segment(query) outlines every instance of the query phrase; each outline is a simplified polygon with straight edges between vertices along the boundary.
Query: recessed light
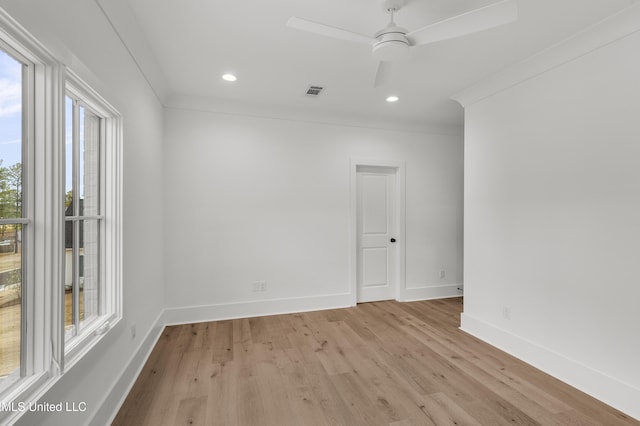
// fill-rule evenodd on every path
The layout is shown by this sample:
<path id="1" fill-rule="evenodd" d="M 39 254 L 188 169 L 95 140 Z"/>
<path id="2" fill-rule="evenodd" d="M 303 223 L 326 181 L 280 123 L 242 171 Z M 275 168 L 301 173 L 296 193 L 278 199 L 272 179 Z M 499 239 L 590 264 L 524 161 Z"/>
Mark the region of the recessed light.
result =
<path id="1" fill-rule="evenodd" d="M 393 95 L 386 98 L 386 101 L 390 103 L 396 102 L 400 99 L 398 98 L 400 97 Z"/>
<path id="2" fill-rule="evenodd" d="M 227 74 L 222 75 L 222 79 L 223 79 L 226 81 L 233 82 L 237 80 L 237 78 L 235 75 L 227 73 Z"/>

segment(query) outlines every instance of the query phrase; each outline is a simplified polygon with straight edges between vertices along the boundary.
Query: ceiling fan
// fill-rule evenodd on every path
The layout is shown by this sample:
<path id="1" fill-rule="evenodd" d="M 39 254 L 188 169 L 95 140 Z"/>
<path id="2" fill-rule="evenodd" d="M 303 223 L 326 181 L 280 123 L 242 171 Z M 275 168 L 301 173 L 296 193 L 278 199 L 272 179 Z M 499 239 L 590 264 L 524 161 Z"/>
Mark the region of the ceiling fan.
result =
<path id="1" fill-rule="evenodd" d="M 371 44 L 373 56 L 380 61 L 375 78 L 374 87 L 381 85 L 388 80 L 390 62 L 399 59 L 408 52 L 409 47 L 427 44 L 458 37 L 488 29 L 512 22 L 517 19 L 517 7 L 516 0 L 502 0 L 484 7 L 477 9 L 443 20 L 413 31 L 409 31 L 396 25 L 394 21 L 394 14 L 404 6 L 405 0 L 383 0 L 382 5 L 384 10 L 390 14 L 390 22 L 385 28 L 377 32 L 372 36 L 365 35 L 328 25 L 292 16 L 287 22 L 287 26 L 293 28 L 321 35 L 349 41 Z"/>

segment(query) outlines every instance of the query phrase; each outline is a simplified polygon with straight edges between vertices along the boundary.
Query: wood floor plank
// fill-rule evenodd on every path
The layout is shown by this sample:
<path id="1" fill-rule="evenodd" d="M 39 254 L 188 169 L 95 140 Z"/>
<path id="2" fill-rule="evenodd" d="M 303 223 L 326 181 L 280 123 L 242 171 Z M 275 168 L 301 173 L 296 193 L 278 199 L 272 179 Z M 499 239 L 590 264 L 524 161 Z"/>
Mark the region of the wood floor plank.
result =
<path id="1" fill-rule="evenodd" d="M 209 346 L 214 340 L 213 336 L 211 336 L 210 327 L 215 327 L 216 322 L 203 322 L 205 323 L 190 324 L 190 331 L 192 335 L 187 351 L 196 350 L 206 350 Z"/>
<path id="2" fill-rule="evenodd" d="M 331 376 L 324 375 L 310 375 L 306 377 L 313 394 L 318 401 L 321 409 L 321 415 L 325 424 L 332 426 L 348 426 L 357 424 L 357 421 L 350 410 L 345 400 L 341 398 L 339 393 L 331 379 Z M 303 423 L 305 419 L 301 419 Z"/>
<path id="3" fill-rule="evenodd" d="M 256 376 L 251 376 L 244 378 L 239 378 L 236 396 L 237 399 L 234 405 L 238 407 L 237 412 L 239 425 L 259 425 L 266 421 L 265 415 L 265 411 L 263 403 L 263 397 L 260 393 Z"/>
<path id="4" fill-rule="evenodd" d="M 331 380 L 340 398 L 344 401 L 350 411 L 356 425 L 385 425 L 401 419 L 394 420 L 384 405 L 382 411 L 378 406 L 377 402 L 362 384 L 354 373 L 341 373 L 343 374 L 332 375 Z"/>
<path id="5" fill-rule="evenodd" d="M 294 373 L 294 374 L 284 374 L 284 384 L 288 392 L 290 408 L 289 413 L 290 414 L 285 423 L 271 423 L 274 424 L 304 424 L 324 426 L 329 424 L 323 412 L 321 401 L 314 392 L 314 384 L 318 376 L 309 376 Z"/>
<path id="6" fill-rule="evenodd" d="M 610 407 L 459 330 L 459 320 L 463 302 L 462 298 L 401 303 L 392 301 L 361 304 L 352 308 L 201 323 L 166 327 L 114 421 L 113 425 L 278 425 L 367 425 L 514 425 L 640 425 L 637 421 Z"/>
<path id="7" fill-rule="evenodd" d="M 422 410 L 431 422 L 437 425 L 457 425 L 482 426 L 482 424 L 475 419 L 461 407 L 444 393 L 434 393 L 423 398 Z"/>
<path id="8" fill-rule="evenodd" d="M 172 392 L 174 379 L 178 370 L 178 366 L 184 354 L 177 351 L 167 353 L 166 362 L 156 366 L 157 373 L 160 374 L 158 382 L 144 384 L 145 391 L 150 394 L 151 403 L 146 410 L 140 410 L 145 415 L 139 416 L 141 420 L 138 424 L 152 425 L 155 424 L 162 424 L 161 420 L 165 418 L 165 413 L 168 409 L 171 402 L 176 401 Z M 134 423 L 123 422 L 122 425 L 135 424 Z"/>
<path id="9" fill-rule="evenodd" d="M 262 404 L 264 411 L 264 423 L 269 424 L 287 424 L 290 418 L 291 407 L 290 398 L 290 393 L 286 381 L 286 376 L 283 375 L 278 365 L 270 363 L 262 363 L 257 367 L 256 384 L 260 397 L 261 395 Z"/>
<path id="10" fill-rule="evenodd" d="M 212 347 L 212 361 L 218 363 L 232 360 L 233 358 L 234 340 L 233 325 L 232 321 L 220 321 L 215 323 L 215 328 L 214 339 L 211 345 Z"/>
<path id="11" fill-rule="evenodd" d="M 216 376 L 220 374 L 221 365 L 219 363 L 211 362 L 213 355 L 213 350 L 204 350 L 196 354 L 199 356 L 194 374 L 190 376 L 190 380 L 186 392 L 186 396 L 192 398 L 207 395 L 212 382 Z"/>
<path id="12" fill-rule="evenodd" d="M 180 426 L 178 425 L 193 426 L 203 426 L 207 424 L 205 422 L 207 406 L 207 396 L 203 396 L 201 397 L 184 399 L 180 401 L 179 407 L 173 425 Z"/>
<path id="13" fill-rule="evenodd" d="M 218 370 L 212 375 L 212 379 L 209 383 L 208 397 L 209 395 L 206 425 L 239 425 L 237 405 L 239 403 L 238 396 L 238 381 L 241 376 L 241 370 L 234 361 L 222 364 L 218 364 Z"/>

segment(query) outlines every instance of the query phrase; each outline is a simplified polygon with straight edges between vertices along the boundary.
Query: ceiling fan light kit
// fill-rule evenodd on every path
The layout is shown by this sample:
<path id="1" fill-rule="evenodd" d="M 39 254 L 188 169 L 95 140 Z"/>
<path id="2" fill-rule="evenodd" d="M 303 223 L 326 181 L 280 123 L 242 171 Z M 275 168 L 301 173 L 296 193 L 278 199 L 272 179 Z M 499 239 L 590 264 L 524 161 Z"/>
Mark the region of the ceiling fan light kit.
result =
<path id="1" fill-rule="evenodd" d="M 394 61 L 403 58 L 407 53 L 410 45 L 408 40 L 405 35 L 408 31 L 405 29 L 394 25 L 393 19 L 389 25 L 389 26 L 375 34 L 375 38 L 377 41 L 373 44 L 372 53 L 375 58 L 381 61 Z"/>
<path id="2" fill-rule="evenodd" d="M 376 75 L 374 86 L 383 85 L 388 77 L 388 70 L 380 70 L 384 63 L 395 61 L 406 55 L 409 47 L 427 44 L 459 37 L 492 28 L 512 22 L 517 19 L 517 0 L 502 0 L 484 7 L 477 9 L 434 23 L 413 31 L 409 31 L 396 25 L 394 21 L 394 14 L 404 6 L 404 0 L 382 0 L 382 8 L 390 15 L 390 21 L 387 27 L 375 33 L 373 37 L 368 36 L 332 26 L 295 17 L 291 17 L 287 23 L 289 27 L 329 37 L 350 41 L 370 44 L 373 56 L 381 62 Z"/>

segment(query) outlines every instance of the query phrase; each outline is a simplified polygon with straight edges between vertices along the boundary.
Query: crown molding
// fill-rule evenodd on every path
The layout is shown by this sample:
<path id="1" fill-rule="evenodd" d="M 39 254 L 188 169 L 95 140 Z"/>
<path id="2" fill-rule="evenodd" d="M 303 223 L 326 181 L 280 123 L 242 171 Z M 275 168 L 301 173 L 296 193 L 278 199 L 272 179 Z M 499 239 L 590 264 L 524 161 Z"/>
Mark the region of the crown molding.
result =
<path id="1" fill-rule="evenodd" d="M 333 125 L 402 132 L 417 133 L 463 137 L 464 131 L 463 126 L 433 123 L 386 119 L 380 117 L 360 116 L 352 114 L 348 115 L 329 110 L 310 108 L 302 108 L 269 103 L 245 102 L 207 97 L 203 97 L 184 95 L 172 95 L 167 98 L 165 108 L 171 109 L 196 111 L 235 116 L 240 116 Z"/>
<path id="2" fill-rule="evenodd" d="M 136 65 L 162 105 L 169 94 L 169 85 L 150 46 L 143 35 L 135 19 L 134 14 L 126 0 L 94 0 L 97 5 L 100 9 Z"/>
<path id="3" fill-rule="evenodd" d="M 632 4 L 617 13 L 554 45 L 522 61 L 517 63 L 458 93 L 451 97 L 465 108 L 502 91 L 577 59 L 607 45 L 640 31 L 640 2 L 633 0 Z"/>

